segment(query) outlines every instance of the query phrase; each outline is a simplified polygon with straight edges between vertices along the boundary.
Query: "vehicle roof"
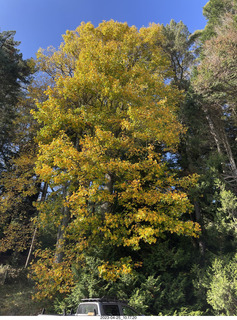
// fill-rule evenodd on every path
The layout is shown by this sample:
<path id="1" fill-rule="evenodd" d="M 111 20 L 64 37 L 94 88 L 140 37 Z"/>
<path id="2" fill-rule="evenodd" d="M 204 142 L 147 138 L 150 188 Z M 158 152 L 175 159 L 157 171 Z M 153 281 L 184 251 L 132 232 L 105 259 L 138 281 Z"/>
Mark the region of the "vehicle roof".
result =
<path id="1" fill-rule="evenodd" d="M 128 302 L 124 300 L 121 300 L 113 298 L 106 298 L 102 297 L 104 298 L 85 298 L 81 300 L 83 302 L 81 303 L 88 302 L 99 302 L 114 303 L 122 303 L 127 304 Z"/>

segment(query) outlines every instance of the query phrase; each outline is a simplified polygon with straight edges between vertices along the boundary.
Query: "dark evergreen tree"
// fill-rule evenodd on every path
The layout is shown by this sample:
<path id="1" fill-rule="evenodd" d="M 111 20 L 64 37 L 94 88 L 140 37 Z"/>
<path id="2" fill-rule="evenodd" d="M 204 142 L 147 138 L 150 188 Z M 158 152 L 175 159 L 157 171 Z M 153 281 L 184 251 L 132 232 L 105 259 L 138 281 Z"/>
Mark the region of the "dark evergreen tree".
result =
<path id="1" fill-rule="evenodd" d="M 19 42 L 14 40 L 15 31 L 7 31 L 0 33 L 0 80 L 1 84 L 0 89 L 0 157 L 0 252 L 6 252 L 11 256 L 10 260 L 13 261 L 16 253 L 24 251 L 29 247 L 32 236 L 33 230 L 32 218 L 36 212 L 33 202 L 37 200 L 40 188 L 40 184 L 37 179 L 33 169 L 36 150 L 36 144 L 34 140 L 37 128 L 36 124 L 29 111 L 34 107 L 34 84 L 29 87 L 35 68 L 35 64 L 32 59 L 24 60 L 18 48 Z M 31 97 L 28 95 L 31 90 Z"/>
<path id="2" fill-rule="evenodd" d="M 204 14 L 208 20 L 207 25 L 201 35 L 201 52 L 199 64 L 192 80 L 192 84 L 198 99 L 209 132 L 210 140 L 208 154 L 200 153 L 201 177 L 197 190 L 203 195 L 199 202 L 203 218 L 205 230 L 206 258 L 206 267 L 200 271 L 199 283 L 197 287 L 199 292 L 207 292 L 206 300 L 213 309 L 214 314 L 236 315 L 236 311 L 233 303 L 236 299 L 236 292 L 230 283 L 235 281 L 235 271 L 230 271 L 235 259 L 237 238 L 236 229 L 237 206 L 236 193 L 237 189 L 236 144 L 236 69 L 236 0 L 210 0 L 204 8 Z M 226 271 L 228 269 L 228 277 Z"/>
<path id="3" fill-rule="evenodd" d="M 0 172 L 3 170 L 7 170 L 11 157 L 17 152 L 17 147 L 13 145 L 13 141 L 17 134 L 15 126 L 15 121 L 18 113 L 17 104 L 24 91 L 24 86 L 29 81 L 29 77 L 32 72 L 31 64 L 30 61 L 24 61 L 21 54 L 17 48 L 20 43 L 14 40 L 15 31 L 6 31 L 1 33 L 0 34 L 0 81 L 1 85 L 0 90 L 0 111 L 1 115 L 0 122 Z"/>

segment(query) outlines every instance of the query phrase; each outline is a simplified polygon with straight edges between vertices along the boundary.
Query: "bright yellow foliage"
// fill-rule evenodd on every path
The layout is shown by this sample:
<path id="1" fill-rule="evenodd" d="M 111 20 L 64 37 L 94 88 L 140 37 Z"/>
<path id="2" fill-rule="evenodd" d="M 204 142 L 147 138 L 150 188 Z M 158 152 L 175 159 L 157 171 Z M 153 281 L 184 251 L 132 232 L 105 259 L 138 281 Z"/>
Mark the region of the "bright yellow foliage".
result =
<path id="1" fill-rule="evenodd" d="M 38 111 L 33 114 L 42 126 L 38 136 L 39 150 L 36 173 L 54 189 L 63 206 L 69 206 L 71 219 L 66 229 L 67 243 L 71 243 L 70 254 L 74 255 L 75 262 L 82 251 L 90 246 L 106 243 L 116 246 L 128 246 L 138 251 L 142 242 L 152 244 L 163 234 L 168 232 L 197 237 L 199 226 L 191 221 L 182 220 L 182 215 L 190 211 L 192 207 L 184 190 L 195 182 L 196 177 L 187 177 L 183 180 L 177 178 L 168 169 L 162 157 L 163 152 L 174 151 L 179 142 L 179 136 L 186 131 L 177 120 L 176 111 L 182 99 L 182 93 L 168 83 L 172 75 L 169 62 L 160 45 L 162 41 L 161 26 L 154 24 L 139 30 L 124 23 L 110 21 L 101 23 L 96 29 L 91 23 L 83 23 L 74 31 L 67 31 L 63 42 L 57 51 L 50 48 L 48 52 L 38 51 L 38 60 L 42 70 L 48 73 L 53 78 L 54 84 L 46 90 L 47 101 L 38 104 Z M 131 264 L 126 259 L 110 266 L 107 261 L 100 269 L 102 275 L 111 279 L 113 272 L 126 273 L 132 270 Z M 56 209 L 48 210 L 42 208 L 42 221 L 51 221 L 57 226 L 62 218 Z M 60 196 L 62 186 L 67 186 L 68 192 L 65 200 Z"/>
<path id="2" fill-rule="evenodd" d="M 40 278 L 36 276 L 34 277 L 38 282 L 38 286 L 40 289 L 35 295 L 35 299 L 52 299 L 55 293 L 66 294 L 70 292 L 71 288 L 74 284 L 73 279 L 73 275 L 71 270 L 69 261 L 65 261 L 59 264 L 54 264 L 53 261 L 54 259 L 51 251 L 47 249 L 43 251 L 37 251 L 35 255 L 36 255 L 37 259 L 37 263 L 34 264 L 34 273 L 41 276 Z"/>

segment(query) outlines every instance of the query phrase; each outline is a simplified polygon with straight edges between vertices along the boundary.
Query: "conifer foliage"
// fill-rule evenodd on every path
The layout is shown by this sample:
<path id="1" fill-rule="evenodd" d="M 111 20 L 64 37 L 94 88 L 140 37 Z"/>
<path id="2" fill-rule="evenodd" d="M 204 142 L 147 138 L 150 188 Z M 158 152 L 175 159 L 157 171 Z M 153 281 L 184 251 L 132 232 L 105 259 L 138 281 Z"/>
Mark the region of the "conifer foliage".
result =
<path id="1" fill-rule="evenodd" d="M 33 103 L 29 103 L 30 99 L 26 97 L 27 89 L 34 71 L 34 63 L 32 59 L 24 60 L 18 48 L 19 42 L 14 40 L 15 31 L 5 31 L 0 34 L 0 80 L 1 84 L 0 91 L 0 189 L 0 251 L 12 255 L 27 250 L 32 232 L 31 216 L 35 214 L 36 209 L 33 204 L 37 197 L 39 187 L 35 178 L 34 167 L 36 145 L 33 142 L 34 133 L 37 129 L 32 129 L 33 120 L 29 110 L 33 107 Z"/>
<path id="2" fill-rule="evenodd" d="M 0 34 L 0 78 L 1 82 L 0 95 L 0 111 L 1 115 L 0 122 L 0 171 L 4 170 L 8 166 L 8 162 L 14 152 L 14 150 L 11 145 L 15 132 L 13 128 L 14 126 L 14 121 L 17 116 L 17 110 L 16 105 L 22 93 L 22 85 L 26 84 L 28 81 L 30 73 L 30 64 L 23 60 L 22 56 L 17 48 L 20 43 L 14 40 L 15 31 L 5 31 Z"/>

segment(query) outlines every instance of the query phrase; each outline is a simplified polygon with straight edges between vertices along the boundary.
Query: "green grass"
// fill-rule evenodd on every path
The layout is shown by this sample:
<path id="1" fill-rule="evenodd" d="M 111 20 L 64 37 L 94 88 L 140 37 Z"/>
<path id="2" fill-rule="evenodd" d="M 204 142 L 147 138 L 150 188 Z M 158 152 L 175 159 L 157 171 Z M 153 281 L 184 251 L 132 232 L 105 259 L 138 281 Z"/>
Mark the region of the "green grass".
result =
<path id="1" fill-rule="evenodd" d="M 31 286 L 20 283 L 15 283 L 11 284 L 5 284 L 0 286 L 0 304 L 1 306 L 0 311 L 0 315 L 35 315 L 40 313 L 41 309 L 38 303 L 35 303 L 32 299 L 33 289 Z"/>
<path id="2" fill-rule="evenodd" d="M 51 305 L 47 301 L 43 302 L 33 301 L 32 297 L 34 293 L 34 286 L 33 282 L 28 279 L 27 280 L 26 271 L 21 269 L 19 270 L 11 268 L 8 266 L 0 266 L 0 316 L 19 315 L 36 315 L 40 314 L 43 308 L 46 308 L 46 312 L 50 310 L 49 306 Z M 3 276 L 8 268 L 8 273 L 7 277 Z"/>

